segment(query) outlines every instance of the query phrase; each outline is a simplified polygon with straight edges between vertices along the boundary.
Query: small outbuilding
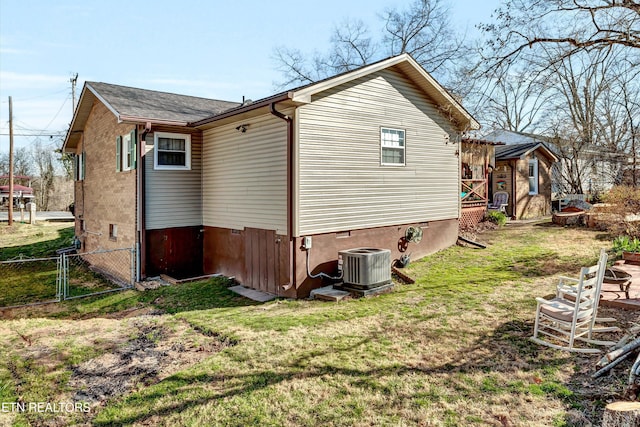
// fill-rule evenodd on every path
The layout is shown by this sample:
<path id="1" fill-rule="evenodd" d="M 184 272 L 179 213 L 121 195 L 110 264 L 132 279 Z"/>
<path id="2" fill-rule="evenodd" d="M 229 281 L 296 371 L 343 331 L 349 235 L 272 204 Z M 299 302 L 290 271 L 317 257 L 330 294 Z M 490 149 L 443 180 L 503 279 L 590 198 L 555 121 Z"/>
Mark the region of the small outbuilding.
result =
<path id="1" fill-rule="evenodd" d="M 492 192 L 504 191 L 509 194 L 507 213 L 512 219 L 525 219 L 536 218 L 551 214 L 552 174 L 551 170 L 554 163 L 558 161 L 557 157 L 544 143 L 538 142 L 497 146 L 495 150 L 496 160 L 496 167 L 492 175 Z"/>

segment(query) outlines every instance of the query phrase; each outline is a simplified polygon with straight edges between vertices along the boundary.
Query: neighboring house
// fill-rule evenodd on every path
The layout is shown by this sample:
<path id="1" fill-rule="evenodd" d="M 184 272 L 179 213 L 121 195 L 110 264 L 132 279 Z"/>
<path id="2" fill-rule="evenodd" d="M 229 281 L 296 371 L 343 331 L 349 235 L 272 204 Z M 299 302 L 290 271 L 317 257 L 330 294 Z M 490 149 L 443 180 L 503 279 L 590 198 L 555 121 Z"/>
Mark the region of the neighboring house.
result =
<path id="1" fill-rule="evenodd" d="M 491 178 L 492 172 L 495 167 L 495 150 L 497 145 L 504 145 L 503 143 L 490 141 L 479 139 L 463 138 L 461 145 L 461 206 L 460 225 L 462 228 L 478 224 L 484 217 L 487 211 L 487 206 L 492 197 L 491 184 Z"/>
<path id="2" fill-rule="evenodd" d="M 22 205 L 25 205 L 33 200 L 34 196 L 34 191 L 31 185 L 31 176 L 14 175 L 13 194 L 13 202 L 15 207 L 18 208 Z M 8 175 L 0 175 L 0 183 L 5 184 L 0 186 L 0 206 L 5 206 L 8 208 L 10 196 L 10 191 L 8 183 L 10 176 Z"/>
<path id="3" fill-rule="evenodd" d="M 554 143 L 551 138 L 539 135 L 503 130 L 496 130 L 485 136 L 484 139 L 503 142 L 506 144 L 543 143 L 559 158 L 558 162 L 554 164 L 552 172 L 552 196 L 554 200 L 568 194 L 573 194 L 577 193 L 576 186 L 581 186 L 582 192 L 587 195 L 596 195 L 606 191 L 621 181 L 627 162 L 627 156 L 612 152 L 605 151 L 601 147 L 587 148 L 582 148 L 577 158 L 566 149 L 567 153 L 563 154 L 563 150 Z"/>
<path id="4" fill-rule="evenodd" d="M 406 250 L 415 259 L 456 243 L 460 205 L 459 139 L 462 132 L 480 127 L 467 111 L 409 56 L 405 54 L 244 105 L 91 82 L 85 84 L 63 151 L 76 154 L 76 232 L 86 250 L 139 246 L 139 278 L 165 273 L 178 278 L 218 272 L 233 277 L 246 286 L 286 297 L 304 297 L 322 281 L 311 278 L 306 272 L 337 274 L 339 250 L 361 247 L 389 248 L 396 259 Z M 403 239 L 408 226 L 421 226 L 425 235 L 419 243 L 408 243 Z"/>
<path id="5" fill-rule="evenodd" d="M 519 219 L 536 218 L 551 214 L 551 174 L 552 166 L 558 159 L 552 151 L 542 143 L 530 142 L 530 143 L 496 146 L 496 167 L 492 174 L 492 186 L 493 194 L 497 191 L 506 191 L 509 195 L 507 212 L 512 218 Z"/>

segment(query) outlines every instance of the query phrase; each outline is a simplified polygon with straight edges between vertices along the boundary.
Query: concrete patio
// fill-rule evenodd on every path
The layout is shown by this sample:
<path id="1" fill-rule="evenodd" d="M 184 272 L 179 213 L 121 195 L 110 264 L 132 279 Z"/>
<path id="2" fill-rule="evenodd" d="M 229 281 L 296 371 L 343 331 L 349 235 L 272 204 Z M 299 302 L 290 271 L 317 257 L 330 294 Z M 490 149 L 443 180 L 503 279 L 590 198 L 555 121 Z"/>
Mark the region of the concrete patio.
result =
<path id="1" fill-rule="evenodd" d="M 616 262 L 615 267 L 628 273 L 632 276 L 631 280 L 631 284 L 629 288 L 629 299 L 626 299 L 625 293 L 621 290 L 617 284 L 603 283 L 602 291 L 600 302 L 602 306 L 622 308 L 629 310 L 640 310 L 640 265 L 625 264 L 623 261 Z"/>

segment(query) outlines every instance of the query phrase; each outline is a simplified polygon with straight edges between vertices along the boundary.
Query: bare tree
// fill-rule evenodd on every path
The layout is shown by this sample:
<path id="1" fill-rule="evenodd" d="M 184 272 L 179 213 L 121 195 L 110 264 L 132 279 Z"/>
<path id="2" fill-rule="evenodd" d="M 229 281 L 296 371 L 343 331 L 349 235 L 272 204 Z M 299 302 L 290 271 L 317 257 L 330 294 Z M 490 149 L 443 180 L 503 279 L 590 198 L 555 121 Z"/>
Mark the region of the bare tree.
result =
<path id="1" fill-rule="evenodd" d="M 463 42 L 454 31 L 449 19 L 451 13 L 441 0 L 417 0 L 404 10 L 388 9 L 383 16 L 385 23 L 385 33 L 383 37 L 383 44 L 387 50 L 387 54 L 392 56 L 404 53 L 408 53 L 429 72 L 436 73 L 442 68 L 452 64 L 464 56 L 467 50 Z"/>
<path id="2" fill-rule="evenodd" d="M 273 58 L 277 65 L 277 69 L 282 73 L 284 80 L 278 85 L 283 88 L 295 84 L 307 84 L 365 65 L 373 61 L 377 52 L 377 46 L 370 35 L 367 27 L 361 20 L 345 20 L 340 26 L 336 26 L 331 37 L 331 46 L 327 55 L 315 52 L 309 56 L 297 49 L 281 46 L 274 49 Z"/>
<path id="3" fill-rule="evenodd" d="M 567 191 L 583 193 L 590 188 L 597 189 L 596 176 L 608 186 L 621 180 L 627 157 L 636 152 L 637 124 L 640 120 L 638 106 L 640 49 L 640 2 L 627 0 L 507 0 L 495 14 L 496 22 L 479 26 L 489 38 L 488 43 L 480 49 L 480 56 L 471 78 L 483 90 L 473 98 L 480 108 L 475 108 L 480 120 L 513 130 L 522 130 L 523 125 L 531 132 L 544 135 L 553 140 L 562 160 L 561 183 Z M 523 80 L 531 83 L 532 91 L 516 92 L 510 82 L 522 69 L 528 76 Z M 513 110 L 514 104 L 524 106 L 525 110 Z M 519 116 L 518 111 L 529 113 Z M 539 97 L 538 90 L 545 95 Z"/>
<path id="4" fill-rule="evenodd" d="M 450 12 L 442 0 L 416 0 L 406 9 L 388 9 L 380 16 L 383 26 L 373 33 L 360 20 L 347 20 L 335 27 L 328 52 L 323 54 L 317 52 L 306 54 L 297 49 L 280 46 L 274 50 L 273 58 L 278 70 L 283 74 L 283 80 L 277 86 L 284 88 L 294 84 L 305 84 L 317 81 L 336 74 L 357 68 L 388 56 L 409 53 L 428 71 L 445 75 L 465 53 L 463 44 L 452 29 L 449 19 Z"/>
<path id="5" fill-rule="evenodd" d="M 466 79 L 474 81 L 477 86 L 473 92 L 467 94 L 467 99 L 472 104 L 473 114 L 481 120 L 485 128 L 492 129 L 503 129 L 518 132 L 530 132 L 536 129 L 544 118 L 553 94 L 548 79 L 543 78 L 526 66 L 513 67 L 490 76 L 480 75 Z"/>
<path id="6" fill-rule="evenodd" d="M 492 54 L 489 58 L 493 64 L 513 63 L 523 53 L 539 45 L 552 45 L 559 48 L 557 60 L 585 51 L 590 51 L 615 46 L 636 49 L 640 48 L 640 2 L 633 0 L 507 0 L 503 7 L 496 10 L 496 23 L 483 24 L 479 27 L 491 35 L 490 45 Z"/>
<path id="7" fill-rule="evenodd" d="M 32 154 L 35 166 L 37 170 L 37 178 L 34 183 L 35 191 L 37 198 L 37 204 L 41 210 L 48 210 L 50 196 L 53 191 L 55 191 L 54 184 L 55 172 L 53 151 L 43 146 L 41 141 L 39 139 L 35 141 L 32 150 Z"/>
<path id="8" fill-rule="evenodd" d="M 33 167 L 31 155 L 29 151 L 25 146 L 14 150 L 14 176 L 31 176 L 33 172 Z M 8 175 L 9 171 L 9 157 L 8 153 L 0 153 L 0 175 Z"/>
<path id="9" fill-rule="evenodd" d="M 640 169 L 639 161 L 640 153 L 640 99 L 639 95 L 640 89 L 636 86 L 631 88 L 626 84 L 622 86 L 620 101 L 624 109 L 628 125 L 629 134 L 628 147 L 628 151 L 631 156 L 631 165 L 627 172 L 623 178 L 627 181 L 622 183 L 636 187 L 640 185 L 639 169 Z M 633 77 L 637 79 L 637 73 Z"/>
<path id="10" fill-rule="evenodd" d="M 607 49 L 596 50 L 566 57 L 558 62 L 551 62 L 550 67 L 552 71 L 548 78 L 553 80 L 553 102 L 547 133 L 553 135 L 562 165 L 561 178 L 568 191 L 579 193 L 592 192 L 600 192 L 612 185 L 621 183 L 629 146 L 630 129 L 629 116 L 625 111 L 629 104 L 621 98 L 621 92 L 637 91 L 637 86 L 633 83 L 638 72 L 620 65 L 622 51 L 611 46 Z M 556 52 L 551 51 L 548 58 L 556 58 Z"/>
<path id="11" fill-rule="evenodd" d="M 326 71 L 330 74 L 336 74 L 354 69 L 370 63 L 376 54 L 377 46 L 370 36 L 369 31 L 365 24 L 361 21 L 346 20 L 343 25 L 335 27 L 331 41 L 332 49 L 328 57 L 328 63 L 324 64 Z"/>

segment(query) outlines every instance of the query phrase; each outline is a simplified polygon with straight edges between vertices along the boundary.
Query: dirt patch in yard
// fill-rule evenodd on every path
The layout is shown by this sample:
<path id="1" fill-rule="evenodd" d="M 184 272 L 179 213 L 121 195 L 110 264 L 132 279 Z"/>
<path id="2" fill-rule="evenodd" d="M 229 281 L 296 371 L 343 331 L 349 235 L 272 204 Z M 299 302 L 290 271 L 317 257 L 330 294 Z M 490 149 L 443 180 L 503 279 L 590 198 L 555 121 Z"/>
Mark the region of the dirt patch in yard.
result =
<path id="1" fill-rule="evenodd" d="M 93 404 L 102 403 L 113 397 L 121 396 L 140 386 L 147 386 L 158 382 L 176 372 L 201 360 L 205 357 L 230 345 L 230 343 L 201 333 L 182 321 L 169 327 L 157 324 L 149 323 L 142 317 L 133 321 L 139 332 L 138 335 L 120 344 L 113 350 L 72 367 L 72 375 L 68 384 L 71 389 L 75 391 L 72 397 L 74 401 L 85 401 Z M 198 337 L 192 333 L 197 331 Z"/>
<path id="2" fill-rule="evenodd" d="M 171 316 L 149 314 L 149 310 L 125 312 L 115 318 L 99 318 L 70 321 L 58 321 L 42 319 L 24 319 L 9 321 L 0 326 L 0 352 L 6 355 L 8 361 L 15 360 L 20 363 L 6 365 L 16 386 L 15 395 L 26 401 L 39 401 L 44 398 L 67 402 L 87 402 L 94 409 L 103 406 L 110 400 L 159 382 L 177 372 L 193 365 L 235 343 Z M 70 420 L 64 417 L 39 414 L 24 414 L 31 425 L 68 425 Z M 37 378 L 43 378 L 39 389 L 30 389 L 22 386 L 37 382 Z M 89 413 L 83 415 L 84 422 L 89 421 L 97 412 L 93 409 Z M 61 393 L 60 381 L 66 391 Z"/>

